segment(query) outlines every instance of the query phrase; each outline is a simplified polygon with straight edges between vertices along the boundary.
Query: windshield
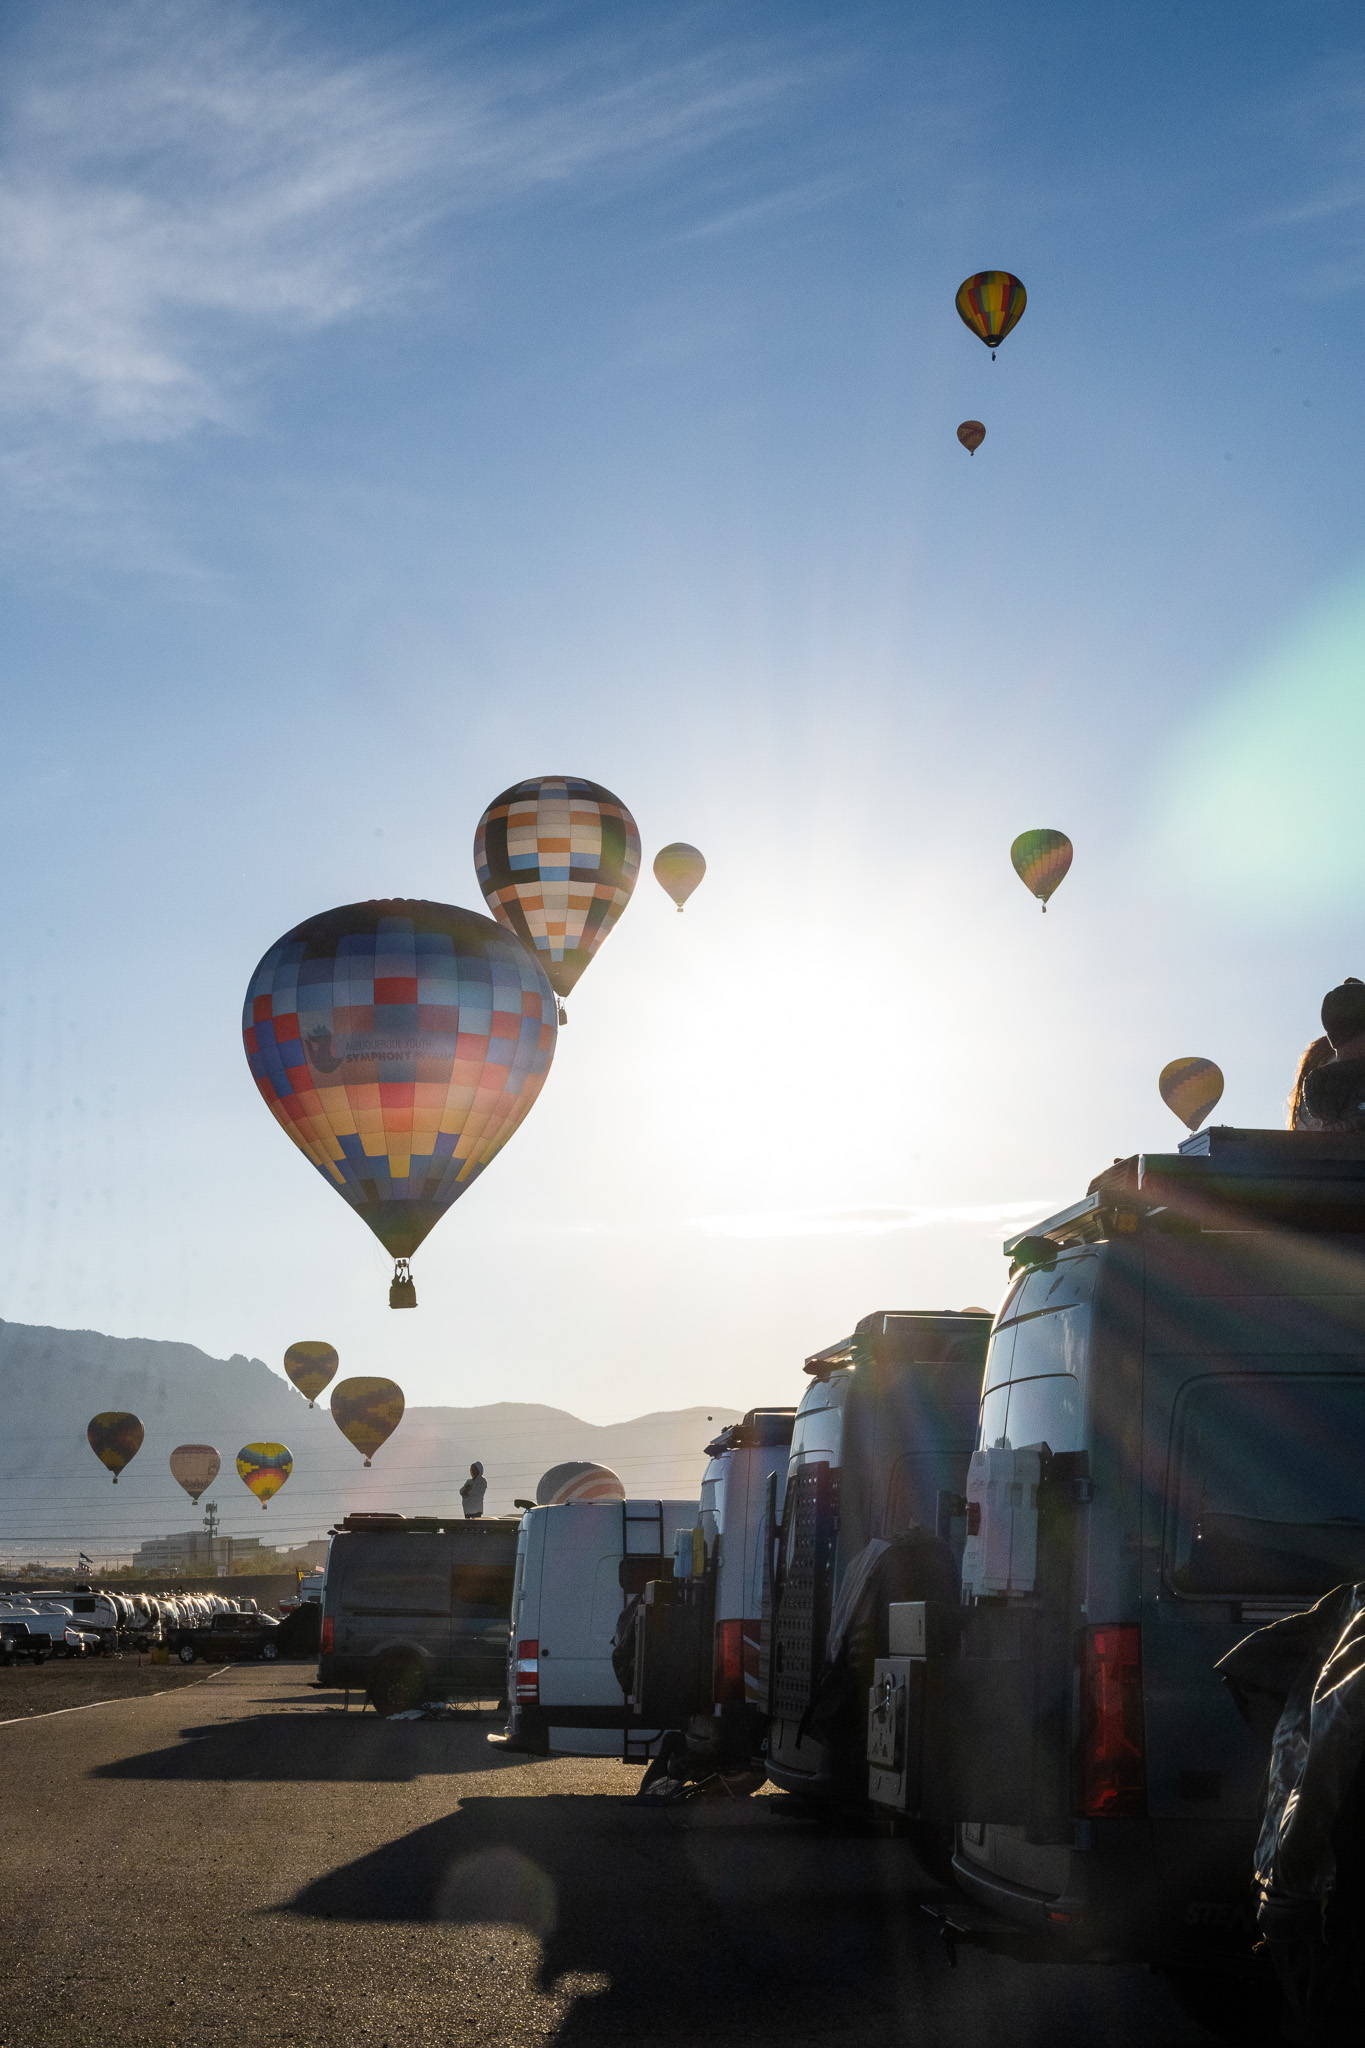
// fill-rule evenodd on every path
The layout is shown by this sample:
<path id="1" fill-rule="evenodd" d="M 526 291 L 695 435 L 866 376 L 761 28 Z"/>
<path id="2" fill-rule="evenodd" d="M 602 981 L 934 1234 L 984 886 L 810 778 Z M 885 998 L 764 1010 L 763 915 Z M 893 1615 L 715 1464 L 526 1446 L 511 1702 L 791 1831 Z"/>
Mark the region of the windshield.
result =
<path id="1" fill-rule="evenodd" d="M 1337 1373 L 1306 1375 L 1225 1374 L 1193 1381 L 1177 1404 L 1167 1523 L 1166 1572 L 1176 1591 L 1198 1595 L 1315 1595 L 1365 1574 L 1365 1375 Z"/>

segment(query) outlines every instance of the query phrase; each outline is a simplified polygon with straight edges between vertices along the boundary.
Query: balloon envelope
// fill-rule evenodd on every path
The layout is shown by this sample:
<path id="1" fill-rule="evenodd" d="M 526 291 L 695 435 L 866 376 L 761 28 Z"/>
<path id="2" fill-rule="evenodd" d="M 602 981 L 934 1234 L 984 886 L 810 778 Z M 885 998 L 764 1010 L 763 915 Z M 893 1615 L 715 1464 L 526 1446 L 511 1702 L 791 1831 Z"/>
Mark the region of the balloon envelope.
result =
<path id="1" fill-rule="evenodd" d="M 491 913 L 539 956 L 556 994 L 567 997 L 628 903 L 640 865 L 640 838 L 633 816 L 612 792 L 586 779 L 562 776 L 529 777 L 501 793 L 486 809 L 476 829 L 474 856 L 479 883 Z"/>
<path id="2" fill-rule="evenodd" d="M 401 1421 L 405 1406 L 404 1394 L 396 1383 L 386 1378 L 358 1376 L 346 1379 L 335 1387 L 330 1398 L 331 1413 L 343 1435 L 363 1455 L 365 1464 L 369 1466 L 373 1454 L 386 1442 Z"/>
<path id="3" fill-rule="evenodd" d="M 660 850 L 653 862 L 653 874 L 681 912 L 684 904 L 704 877 L 707 863 L 698 849 L 684 842 L 674 842 Z"/>
<path id="4" fill-rule="evenodd" d="M 1028 295 L 1022 282 L 1012 274 L 1004 271 L 982 271 L 967 278 L 958 289 L 955 302 L 960 316 L 973 333 L 993 350 L 1015 326 L 1025 310 Z"/>
<path id="5" fill-rule="evenodd" d="M 170 1455 L 168 1463 L 173 1476 L 196 1505 L 202 1492 L 212 1485 L 220 1470 L 220 1457 L 215 1447 L 199 1444 L 189 1444 L 177 1447 Z"/>
<path id="6" fill-rule="evenodd" d="M 968 420 L 961 423 L 955 432 L 959 441 L 972 455 L 983 442 L 986 437 L 986 429 L 980 421 Z"/>
<path id="7" fill-rule="evenodd" d="M 293 1467 L 292 1455 L 286 1446 L 275 1442 L 256 1442 L 244 1446 L 237 1455 L 236 1465 L 239 1476 L 265 1508 L 288 1479 Z"/>
<path id="8" fill-rule="evenodd" d="M 1011 859 L 1018 876 L 1046 909 L 1047 902 L 1067 874 L 1073 858 L 1073 847 L 1067 835 L 1055 830 L 1043 828 L 1024 832 L 1015 839 L 1011 847 Z"/>
<path id="9" fill-rule="evenodd" d="M 1216 1062 L 1200 1057 L 1183 1057 L 1171 1061 L 1163 1068 L 1159 1077 L 1159 1091 L 1166 1104 L 1192 1132 L 1196 1131 L 1220 1100 L 1224 1089 L 1224 1077 Z"/>
<path id="10" fill-rule="evenodd" d="M 144 1439 L 144 1428 L 137 1415 L 123 1411 L 102 1411 L 91 1419 L 87 1427 L 87 1438 L 98 1459 L 113 1474 L 113 1483 L 117 1484 L 119 1474 L 138 1452 Z"/>
<path id="11" fill-rule="evenodd" d="M 250 980 L 242 1026 L 248 1061 L 262 1096 L 289 1137 L 396 1258 L 407 1258 L 499 1151 L 532 1106 L 549 1068 L 556 1038 L 556 1004 L 536 959 L 489 918 L 453 906 L 403 899 L 348 905 L 304 921 L 269 948 Z"/>
<path id="12" fill-rule="evenodd" d="M 331 1381 L 339 1365 L 338 1352 L 329 1344 L 320 1340 L 301 1340 L 290 1345 L 284 1355 L 285 1373 L 298 1390 L 306 1396 L 311 1409 L 317 1397 Z"/>
<path id="13" fill-rule="evenodd" d="M 536 1504 L 562 1504 L 570 1502 L 606 1502 L 624 1500 L 625 1492 L 623 1481 L 609 1468 L 590 1461 L 567 1461 L 551 1468 L 541 1477 L 536 1489 Z"/>

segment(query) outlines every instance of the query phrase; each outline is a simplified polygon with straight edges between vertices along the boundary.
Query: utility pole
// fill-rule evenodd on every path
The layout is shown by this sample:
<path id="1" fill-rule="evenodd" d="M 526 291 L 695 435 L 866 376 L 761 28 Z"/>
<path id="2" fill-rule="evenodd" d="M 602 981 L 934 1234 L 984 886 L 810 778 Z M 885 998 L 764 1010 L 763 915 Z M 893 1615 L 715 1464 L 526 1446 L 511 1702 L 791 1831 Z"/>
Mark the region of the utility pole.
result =
<path id="1" fill-rule="evenodd" d="M 208 1539 L 208 1561 L 210 1573 L 215 1572 L 217 1560 L 215 1550 L 215 1542 L 219 1513 L 217 1502 L 209 1501 L 204 1508 L 203 1523 Z"/>

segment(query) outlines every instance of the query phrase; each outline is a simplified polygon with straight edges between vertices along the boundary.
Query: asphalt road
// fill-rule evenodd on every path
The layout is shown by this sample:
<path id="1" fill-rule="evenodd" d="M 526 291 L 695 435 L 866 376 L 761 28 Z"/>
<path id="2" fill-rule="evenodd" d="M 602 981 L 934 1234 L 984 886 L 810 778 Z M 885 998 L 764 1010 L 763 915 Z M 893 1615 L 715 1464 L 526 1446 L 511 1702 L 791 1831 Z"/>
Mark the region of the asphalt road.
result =
<path id="1" fill-rule="evenodd" d="M 310 1666 L 232 1666 L 187 1689 L 0 1727 L 0 2048 L 207 2048 L 286 2044 L 286 2048 L 594 2048 L 599 2042 L 695 2048 L 961 2048 L 984 2041 L 1010 2048 L 1198 2048 L 1210 2038 L 1178 2013 L 1161 1985 L 1138 1970 L 1031 1965 L 969 1953 L 952 1972 L 916 1900 L 925 1886 L 900 1844 L 819 1832 L 777 1817 L 768 1797 L 655 1809 L 630 1801 L 639 1773 L 615 1763 L 527 1761 L 486 1742 L 493 1721 L 397 1723 L 339 1710 L 340 1697 L 309 1690 Z"/>

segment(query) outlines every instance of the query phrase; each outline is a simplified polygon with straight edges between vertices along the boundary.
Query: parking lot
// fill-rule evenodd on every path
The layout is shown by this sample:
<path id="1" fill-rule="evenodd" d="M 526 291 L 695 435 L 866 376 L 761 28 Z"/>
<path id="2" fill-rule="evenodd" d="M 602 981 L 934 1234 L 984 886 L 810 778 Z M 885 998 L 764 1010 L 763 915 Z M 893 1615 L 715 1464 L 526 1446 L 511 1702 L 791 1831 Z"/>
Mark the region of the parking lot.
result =
<path id="1" fill-rule="evenodd" d="M 386 1723 L 309 1688 L 309 1666 L 229 1666 L 159 1694 L 0 1729 L 7 1823 L 0 1835 L 0 1949 L 10 1993 L 0 2035 L 4 2048 L 102 2048 L 111 2039 L 158 2048 L 253 2041 L 311 2048 L 343 2042 L 393 2048 L 656 2042 L 746 2048 L 839 2042 L 842 2048 L 954 2048 L 1008 2026 L 1011 2048 L 1093 2041 L 1114 2048 L 1192 2048 L 1207 2037 L 1179 2015 L 1160 1984 L 1139 1970 L 1034 1966 L 968 1952 L 953 1972 L 920 1905 L 930 1887 L 899 1844 L 793 1825 L 768 1797 L 655 1810 L 630 1800 L 637 1775 L 617 1763 L 530 1761 L 487 1742 L 495 1720 Z"/>

